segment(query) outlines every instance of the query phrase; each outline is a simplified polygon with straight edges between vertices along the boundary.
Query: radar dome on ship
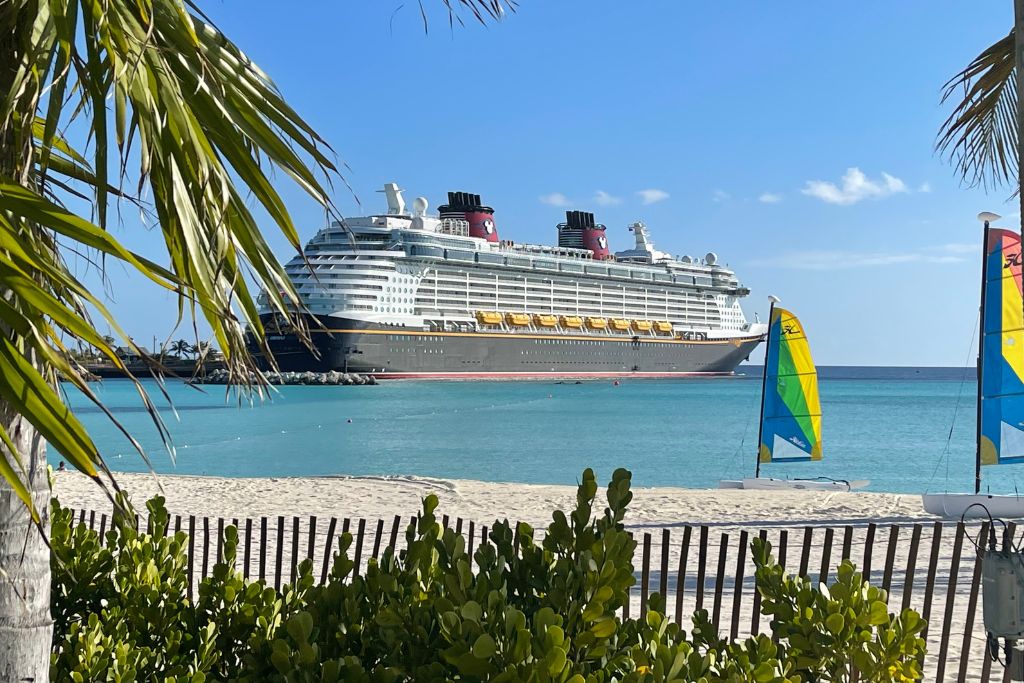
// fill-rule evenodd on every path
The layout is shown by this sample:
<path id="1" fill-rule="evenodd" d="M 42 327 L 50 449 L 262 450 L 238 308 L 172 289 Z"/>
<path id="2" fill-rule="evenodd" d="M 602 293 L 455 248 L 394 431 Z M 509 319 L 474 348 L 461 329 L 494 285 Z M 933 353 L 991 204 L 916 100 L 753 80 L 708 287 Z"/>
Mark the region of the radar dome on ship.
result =
<path id="1" fill-rule="evenodd" d="M 426 198 L 421 196 L 416 198 L 413 202 L 413 216 L 410 225 L 414 230 L 421 230 L 425 229 L 426 223 L 426 217 L 429 203 Z"/>
<path id="2" fill-rule="evenodd" d="M 705 261 L 707 265 L 712 266 L 716 264 L 718 260 L 717 255 L 713 252 L 708 252 L 705 256 Z"/>

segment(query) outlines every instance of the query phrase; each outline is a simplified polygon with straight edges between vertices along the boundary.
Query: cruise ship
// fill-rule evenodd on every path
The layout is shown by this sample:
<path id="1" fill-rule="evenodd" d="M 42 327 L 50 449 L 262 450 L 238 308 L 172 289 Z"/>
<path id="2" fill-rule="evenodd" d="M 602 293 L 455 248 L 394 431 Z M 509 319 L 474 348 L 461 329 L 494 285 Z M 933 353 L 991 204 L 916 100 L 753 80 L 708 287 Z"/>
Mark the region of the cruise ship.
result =
<path id="1" fill-rule="evenodd" d="M 285 318 L 271 311 L 264 292 L 260 301 L 261 319 L 277 366 L 284 371 L 336 371 L 368 374 L 380 379 L 420 379 L 654 377 L 731 374 L 765 336 L 766 324 L 747 322 L 739 302 L 750 292 L 712 252 L 701 258 L 677 257 L 655 250 L 648 227 L 639 221 L 629 226 L 635 244 L 629 249 L 612 253 L 606 228 L 585 211 L 567 211 L 565 222 L 557 224 L 557 246 L 526 244 L 500 238 L 493 208 L 482 204 L 479 194 L 448 192 L 448 201 L 432 216 L 426 198 L 416 198 L 408 209 L 400 187 L 391 182 L 384 187 L 387 212 L 333 223 L 319 231 L 285 268 L 306 309 L 301 313 L 313 347 L 304 344 Z"/>

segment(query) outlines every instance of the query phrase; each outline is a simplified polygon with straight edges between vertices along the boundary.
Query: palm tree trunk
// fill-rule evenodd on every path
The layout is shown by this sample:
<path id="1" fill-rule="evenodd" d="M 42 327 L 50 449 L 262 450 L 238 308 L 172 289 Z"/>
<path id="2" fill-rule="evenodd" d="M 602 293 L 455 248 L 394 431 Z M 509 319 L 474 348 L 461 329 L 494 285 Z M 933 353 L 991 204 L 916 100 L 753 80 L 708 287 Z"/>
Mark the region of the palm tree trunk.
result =
<path id="1" fill-rule="evenodd" d="M 49 551 L 39 530 L 34 526 L 28 509 L 4 478 L 0 476 L 0 681 L 44 682 L 49 680 L 49 663 L 52 644 L 52 620 L 50 610 L 50 576 Z M 8 404 L 0 400 L 0 425 L 9 436 L 20 456 L 21 467 L 27 475 L 26 483 L 41 517 L 42 529 L 49 531 L 49 502 L 50 492 L 45 459 L 45 442 L 31 425 Z M 33 12 L 19 10 L 19 4 L 0 1 L 0 54 L 7 55 L 0 63 L 0 98 L 11 93 L 15 74 L 26 51 Z M 31 175 L 31 117 L 22 116 L 17 125 L 0 126 L 0 178 L 27 186 Z M 18 458 L 0 444 L 0 456 L 19 470 Z M 37 92 L 21 93 L 21 99 L 28 99 L 27 112 L 34 112 Z M 0 290 L 0 296 L 9 296 L 9 292 Z M 0 325 L 0 335 L 9 331 Z M 16 110 L 25 101 L 15 103 Z"/>
<path id="2" fill-rule="evenodd" d="M 52 619 L 50 613 L 50 579 L 49 552 L 42 536 L 32 523 L 28 510 L 4 479 L 0 477 L 0 681 L 49 681 L 49 662 L 52 643 Z M 0 401 L 0 424 L 8 432 L 19 451 L 29 458 L 23 463 L 28 474 L 28 483 L 34 502 L 42 517 L 43 529 L 49 529 L 49 483 L 47 478 L 44 441 L 30 424 L 4 403 Z M 10 454 L 0 447 L 0 456 L 14 463 Z"/>

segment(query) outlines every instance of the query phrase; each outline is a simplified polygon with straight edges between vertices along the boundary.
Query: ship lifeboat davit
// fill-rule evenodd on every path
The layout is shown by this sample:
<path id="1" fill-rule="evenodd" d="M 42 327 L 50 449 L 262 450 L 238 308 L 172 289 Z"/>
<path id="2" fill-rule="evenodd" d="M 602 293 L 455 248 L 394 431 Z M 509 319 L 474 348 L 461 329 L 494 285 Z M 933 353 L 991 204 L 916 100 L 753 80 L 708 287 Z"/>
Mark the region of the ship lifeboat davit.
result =
<path id="1" fill-rule="evenodd" d="M 653 326 L 653 322 L 646 320 L 633 320 L 633 327 L 636 331 L 641 332 L 648 332 L 652 330 Z"/>
<path id="2" fill-rule="evenodd" d="M 582 318 L 577 316 L 562 316 L 560 320 L 563 327 L 570 328 L 582 328 L 584 323 Z"/>
<path id="3" fill-rule="evenodd" d="M 535 314 L 534 319 L 535 323 L 539 326 L 552 328 L 557 326 L 558 322 L 558 317 L 554 315 Z"/>
<path id="4" fill-rule="evenodd" d="M 591 329 L 600 330 L 606 329 L 608 325 L 608 322 L 606 318 L 594 317 L 588 317 L 586 321 L 587 327 Z"/>
<path id="5" fill-rule="evenodd" d="M 630 320 L 624 319 L 611 319 L 611 326 L 613 330 L 620 331 L 626 331 L 630 329 Z"/>
<path id="6" fill-rule="evenodd" d="M 503 319 L 501 312 L 481 311 L 476 311 L 476 320 L 481 324 L 490 325 L 500 325 Z"/>
<path id="7" fill-rule="evenodd" d="M 507 323 L 513 326 L 524 327 L 529 326 L 531 321 L 531 316 L 527 313 L 507 313 L 505 317 Z"/>

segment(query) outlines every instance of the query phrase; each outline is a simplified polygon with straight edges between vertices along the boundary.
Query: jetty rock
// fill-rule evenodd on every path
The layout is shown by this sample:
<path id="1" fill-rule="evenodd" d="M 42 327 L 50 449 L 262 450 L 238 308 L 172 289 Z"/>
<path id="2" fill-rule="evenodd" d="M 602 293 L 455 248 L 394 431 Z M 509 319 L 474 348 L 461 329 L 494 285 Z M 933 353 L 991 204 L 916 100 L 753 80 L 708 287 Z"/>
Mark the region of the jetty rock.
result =
<path id="1" fill-rule="evenodd" d="M 354 373 L 341 373 L 333 370 L 326 372 L 264 372 L 264 378 L 269 384 L 278 386 L 291 385 L 324 386 L 377 385 L 378 381 L 371 375 L 362 375 Z M 205 376 L 192 378 L 191 382 L 197 384 L 210 384 L 217 385 L 240 384 L 232 381 L 228 372 L 222 368 L 207 373 Z M 255 374 L 250 374 L 249 379 L 250 383 L 256 383 L 258 379 Z"/>

